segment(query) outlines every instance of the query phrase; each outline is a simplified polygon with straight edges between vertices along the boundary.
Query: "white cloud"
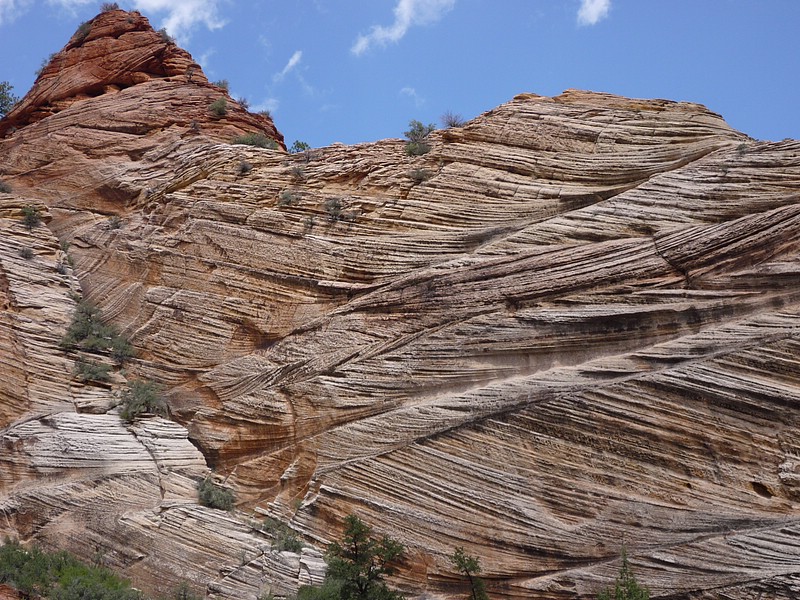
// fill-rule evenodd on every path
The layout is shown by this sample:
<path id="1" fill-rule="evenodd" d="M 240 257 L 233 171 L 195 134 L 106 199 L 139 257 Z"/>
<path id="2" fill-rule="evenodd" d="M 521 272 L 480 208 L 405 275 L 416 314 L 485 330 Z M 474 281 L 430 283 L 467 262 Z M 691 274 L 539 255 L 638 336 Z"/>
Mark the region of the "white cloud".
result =
<path id="1" fill-rule="evenodd" d="M 608 15 L 611 5 L 611 0 L 581 0 L 581 5 L 577 15 L 579 25 L 594 25 Z"/>
<path id="2" fill-rule="evenodd" d="M 415 106 L 418 108 L 425 104 L 425 99 L 419 95 L 415 88 L 411 87 L 403 87 L 400 91 L 400 95 L 404 95 L 414 100 Z"/>
<path id="3" fill-rule="evenodd" d="M 273 97 L 269 97 L 264 100 L 256 105 L 251 107 L 250 110 L 252 112 L 259 112 L 266 111 L 273 115 L 276 112 L 279 106 L 279 100 Z"/>
<path id="4" fill-rule="evenodd" d="M 284 68 L 273 76 L 273 81 L 277 82 L 283 80 L 285 76 L 295 68 L 299 64 L 302 59 L 302 54 L 303 54 L 301 50 L 296 50 L 292 55 L 287 63 Z"/>
<path id="5" fill-rule="evenodd" d="M 129 2 L 123 2 L 121 8 L 126 8 L 130 5 L 137 10 L 141 11 L 147 16 L 162 13 L 167 13 L 160 25 L 166 28 L 169 34 L 177 38 L 184 43 L 188 40 L 190 31 L 198 24 L 203 24 L 210 30 L 218 29 L 225 25 L 225 21 L 218 15 L 218 6 L 219 0 L 133 0 Z M 96 0 L 46 0 L 50 4 L 72 9 L 88 4 L 97 4 Z M 14 0 L 0 0 L 0 4 L 9 1 L 13 4 Z"/>
<path id="6" fill-rule="evenodd" d="M 0 0 L 0 25 L 12 22 L 17 17 L 26 11 L 32 0 Z"/>
<path id="7" fill-rule="evenodd" d="M 162 22 L 169 34 L 183 41 L 187 39 L 192 28 L 199 24 L 203 24 L 210 30 L 218 29 L 224 26 L 225 22 L 218 14 L 218 0 L 134 0 L 133 4 L 136 9 L 148 14 L 166 12 L 166 16 Z"/>
<path id="8" fill-rule="evenodd" d="M 364 53 L 374 44 L 384 46 L 389 43 L 395 43 L 402 39 L 412 26 L 429 24 L 438 21 L 455 5 L 455 0 L 398 0 L 393 12 L 395 19 L 392 25 L 387 27 L 381 26 L 373 26 L 369 34 L 359 36 L 351 49 L 352 53 L 358 56 Z"/>

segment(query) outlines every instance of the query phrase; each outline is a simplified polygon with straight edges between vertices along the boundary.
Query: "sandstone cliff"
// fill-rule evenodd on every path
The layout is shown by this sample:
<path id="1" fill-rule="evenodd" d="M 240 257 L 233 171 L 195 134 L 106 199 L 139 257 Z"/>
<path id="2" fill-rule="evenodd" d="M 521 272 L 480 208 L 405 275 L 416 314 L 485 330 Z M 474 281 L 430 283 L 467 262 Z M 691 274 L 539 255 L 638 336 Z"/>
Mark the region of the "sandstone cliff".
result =
<path id="1" fill-rule="evenodd" d="M 155 31 L 136 13 L 104 12 L 55 56 L 21 104 L 0 125 L 0 175 L 13 189 L 0 197 L 0 532 L 104 559 L 148 588 L 165 578 L 186 579 L 219 597 L 252 598 L 265 591 L 283 594 L 321 576 L 320 548 L 337 536 L 342 516 L 352 512 L 409 547 L 409 562 L 394 583 L 409 593 L 444 598 L 460 592 L 447 557 L 458 544 L 479 557 L 493 598 L 588 598 L 614 578 L 623 541 L 639 579 L 662 598 L 793 598 L 800 594 L 800 411 L 800 142 L 755 142 L 700 105 L 573 91 L 551 98 L 524 94 L 460 127 L 433 133 L 430 153 L 410 158 L 400 139 L 287 154 L 271 120 L 248 113 L 228 97 L 229 114 L 220 119 L 207 109 L 224 91 L 209 84 L 191 57 Z M 136 360 L 109 383 L 89 386 L 71 376 L 75 356 L 59 348 L 79 292 L 96 305 L 136 346 Z M 126 427 L 113 409 L 125 377 L 149 377 L 166 388 L 171 419 L 148 418 Z M 238 492 L 239 512 L 231 515 L 197 505 L 195 484 L 211 467 Z M 285 519 L 307 541 L 304 553 L 277 552 L 247 519 L 266 514 Z M 276 151 L 229 144 L 234 135 L 261 131 L 279 143 Z M 29 231 L 20 220 L 23 206 L 38 206 L 45 222 Z"/>

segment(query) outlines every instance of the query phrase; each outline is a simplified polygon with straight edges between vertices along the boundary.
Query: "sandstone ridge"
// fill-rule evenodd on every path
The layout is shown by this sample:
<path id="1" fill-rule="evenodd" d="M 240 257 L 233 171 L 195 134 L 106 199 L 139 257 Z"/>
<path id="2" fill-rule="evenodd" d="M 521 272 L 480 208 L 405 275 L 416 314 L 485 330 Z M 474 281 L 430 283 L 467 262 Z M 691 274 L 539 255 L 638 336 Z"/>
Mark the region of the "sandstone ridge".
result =
<path id="1" fill-rule="evenodd" d="M 351 512 L 407 545 L 410 559 L 393 582 L 411 596 L 454 597 L 463 591 L 447 557 L 457 545 L 480 558 L 492 598 L 588 599 L 614 578 L 623 541 L 638 578 L 659 598 L 793 598 L 800 594 L 800 366 L 800 143 L 753 141 L 701 105 L 570 90 L 554 98 L 523 94 L 459 127 L 432 133 L 428 154 L 408 157 L 401 139 L 288 154 L 272 122 L 235 104 L 222 120 L 209 113 L 208 104 L 225 92 L 208 83 L 189 55 L 152 29 L 138 13 L 103 12 L 52 60 L 21 104 L 0 123 L 0 176 L 13 190 L 0 195 L 0 533 L 103 559 L 150 590 L 163 580 L 184 578 L 218 598 L 289 594 L 321 576 L 324 543 L 337 537 L 342 517 Z M 92 302 L 133 342 L 137 357 L 107 384 L 82 384 L 71 375 L 76 357 L 58 347 L 79 294 Z M 114 405 L 126 378 L 152 378 L 165 388 L 171 416 L 123 424 Z M 237 491 L 238 513 L 229 514 L 198 506 L 195 485 L 210 469 Z M 307 543 L 302 553 L 278 552 L 252 521 L 266 515 L 285 520 Z M 229 144 L 233 135 L 262 131 L 281 144 L 273 150 Z M 28 231 L 20 219 L 23 205 L 37 206 L 44 222 Z"/>

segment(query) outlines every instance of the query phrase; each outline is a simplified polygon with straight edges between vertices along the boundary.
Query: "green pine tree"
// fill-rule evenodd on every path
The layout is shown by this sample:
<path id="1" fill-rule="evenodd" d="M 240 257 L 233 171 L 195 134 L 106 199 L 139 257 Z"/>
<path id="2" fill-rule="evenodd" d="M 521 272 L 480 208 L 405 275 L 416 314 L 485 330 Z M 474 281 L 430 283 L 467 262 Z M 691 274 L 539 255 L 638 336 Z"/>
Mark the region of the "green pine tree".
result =
<path id="1" fill-rule="evenodd" d="M 639 585 L 634 576 L 627 558 L 626 550 L 623 547 L 622 554 L 622 564 L 613 589 L 609 588 L 601 592 L 598 596 L 598 600 L 649 600 L 649 590 L 645 587 Z"/>
<path id="2" fill-rule="evenodd" d="M 329 545 L 325 555 L 328 566 L 325 581 L 322 587 L 302 587 L 298 594 L 298 600 L 404 600 L 400 593 L 389 589 L 383 578 L 395 572 L 394 566 L 403 559 L 405 551 L 403 545 L 387 536 L 377 539 L 373 538 L 371 528 L 355 515 L 349 515 L 345 520 L 345 529 L 341 542 L 334 542 Z"/>
<path id="3" fill-rule="evenodd" d="M 452 563 L 457 570 L 468 578 L 470 585 L 472 600 L 489 600 L 483 580 L 478 575 L 481 570 L 480 564 L 478 558 L 467 554 L 464 550 L 464 548 L 459 546 L 455 550 L 454 554 L 450 558 Z"/>

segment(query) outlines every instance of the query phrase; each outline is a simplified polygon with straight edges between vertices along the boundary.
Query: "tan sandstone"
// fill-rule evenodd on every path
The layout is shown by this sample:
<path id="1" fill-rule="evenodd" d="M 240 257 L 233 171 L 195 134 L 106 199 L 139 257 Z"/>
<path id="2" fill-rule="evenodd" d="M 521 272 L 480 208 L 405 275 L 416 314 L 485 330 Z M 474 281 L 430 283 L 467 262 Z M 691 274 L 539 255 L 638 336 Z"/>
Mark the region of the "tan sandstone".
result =
<path id="1" fill-rule="evenodd" d="M 752 141 L 703 106 L 570 90 L 553 99 L 525 93 L 458 128 L 433 133 L 430 153 L 410 158 L 401 139 L 297 153 L 229 145 L 234 134 L 261 131 L 283 143 L 270 121 L 234 105 L 228 118 L 216 120 L 206 107 L 223 92 L 208 83 L 189 55 L 151 30 L 139 14 L 115 11 L 98 16 L 84 40 L 74 37 L 0 127 L 0 176 L 14 187 L 0 199 L 0 498 L 0 532 L 90 556 L 100 548 L 110 564 L 151 589 L 165 578 L 184 579 L 220 598 L 254 598 L 261 593 L 287 594 L 322 576 L 321 549 L 340 534 L 341 518 L 351 512 L 407 545 L 409 559 L 393 583 L 412 596 L 455 597 L 464 590 L 447 557 L 457 545 L 480 558 L 492 598 L 591 598 L 616 575 L 623 542 L 638 577 L 659 598 L 793 598 L 800 594 L 800 412 L 800 194 L 800 143 Z M 75 358 L 58 347 L 74 306 L 78 290 L 130 338 L 138 354 L 124 374 L 105 386 L 79 384 L 70 376 Z M 113 408 L 125 377 L 150 377 L 165 386 L 172 420 L 150 418 L 126 426 Z M 194 486 L 212 467 L 237 492 L 239 513 L 229 514 L 198 506 Z M 286 519 L 308 544 L 301 555 L 273 551 L 269 536 L 251 525 L 265 514 Z M 40 206 L 45 223 L 29 232 L 20 222 L 25 204 Z M 57 269 L 66 246 L 73 265 Z M 20 248 L 33 247 L 34 259 L 21 258 Z"/>

